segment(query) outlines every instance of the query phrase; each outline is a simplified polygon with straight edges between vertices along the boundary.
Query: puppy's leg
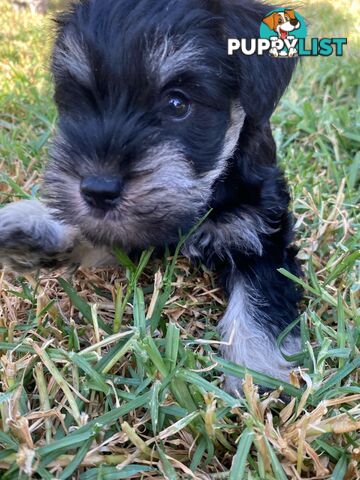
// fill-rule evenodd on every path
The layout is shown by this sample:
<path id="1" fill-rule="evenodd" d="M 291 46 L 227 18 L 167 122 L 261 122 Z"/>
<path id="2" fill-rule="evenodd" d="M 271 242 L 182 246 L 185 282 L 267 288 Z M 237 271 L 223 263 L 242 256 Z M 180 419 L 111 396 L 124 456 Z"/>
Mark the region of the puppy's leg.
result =
<path id="1" fill-rule="evenodd" d="M 265 263 L 259 269 L 255 266 L 245 272 L 240 270 L 234 271 L 228 280 L 229 300 L 227 309 L 219 324 L 219 330 L 224 343 L 221 349 L 224 357 L 238 364 L 281 380 L 289 382 L 289 373 L 295 365 L 285 359 L 283 355 L 292 355 L 300 351 L 301 345 L 299 331 L 295 329 L 286 338 L 280 347 L 277 344 L 277 337 L 297 316 L 297 303 L 299 295 L 293 284 L 279 273 L 272 266 Z M 226 377 L 225 389 L 235 394 L 241 390 L 241 380 L 234 377 Z"/>
<path id="2" fill-rule="evenodd" d="M 56 268 L 64 266 L 74 266 L 83 262 L 84 257 L 90 257 L 89 252 L 93 247 L 83 241 L 77 229 L 67 225 L 55 219 L 45 205 L 36 200 L 25 200 L 12 203 L 0 209 L 0 265 L 6 265 L 17 272 L 32 271 L 42 268 Z"/>
<path id="3" fill-rule="evenodd" d="M 194 234 L 185 245 L 184 253 L 193 259 L 199 259 L 210 268 L 215 270 L 221 275 L 229 297 L 228 307 L 218 327 L 223 341 L 222 353 L 224 357 L 238 364 L 279 379 L 289 382 L 289 374 L 293 366 L 283 356 L 297 353 L 300 349 L 300 340 L 299 331 L 295 329 L 285 340 L 280 349 L 277 345 L 277 337 L 298 315 L 297 304 L 301 297 L 294 283 L 279 273 L 278 268 L 283 267 L 297 276 L 301 273 L 295 259 L 295 254 L 291 248 L 286 248 L 285 234 L 283 245 L 277 237 L 277 244 L 273 243 L 272 236 L 281 235 L 280 230 L 269 227 L 260 215 L 239 212 L 231 214 L 222 214 L 218 220 L 208 219 Z M 241 380 L 233 377 L 227 377 L 225 388 L 234 393 L 241 390 Z"/>

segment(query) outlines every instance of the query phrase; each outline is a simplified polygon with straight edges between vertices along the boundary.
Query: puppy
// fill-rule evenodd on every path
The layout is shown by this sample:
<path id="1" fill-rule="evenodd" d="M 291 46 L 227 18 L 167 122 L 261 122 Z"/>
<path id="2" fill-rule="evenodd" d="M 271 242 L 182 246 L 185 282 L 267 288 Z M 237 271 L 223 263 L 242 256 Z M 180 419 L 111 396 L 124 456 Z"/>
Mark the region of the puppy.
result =
<path id="1" fill-rule="evenodd" d="M 296 275 L 300 273 L 291 244 L 293 237 L 293 219 L 288 210 L 289 196 L 283 176 L 276 164 L 276 150 L 270 127 L 269 118 L 290 80 L 295 64 L 293 59 L 278 60 L 268 56 L 227 55 L 227 38 L 258 37 L 261 21 L 274 8 L 251 0 L 83 0 L 58 17 L 56 38 L 52 58 L 52 67 L 59 118 L 50 161 L 45 171 L 42 201 L 23 201 L 7 206 L 0 211 L 0 261 L 18 271 L 91 262 L 95 264 L 117 244 L 129 252 L 177 243 L 179 230 L 186 233 L 211 209 L 210 215 L 187 241 L 183 254 L 217 271 L 229 298 L 228 307 L 219 325 L 225 357 L 239 364 L 286 381 L 293 365 L 283 357 L 299 350 L 299 332 L 295 329 L 287 337 L 280 350 L 276 338 L 298 315 L 299 293 L 292 282 L 277 271 L 282 267 Z M 228 377 L 225 388 L 235 393 L 240 386 L 240 380 Z"/>
<path id="2" fill-rule="evenodd" d="M 299 28 L 300 28 L 300 23 L 296 18 L 294 10 L 286 10 L 285 8 L 284 12 L 275 12 L 268 16 L 263 19 L 263 21 L 270 29 L 275 31 L 280 39 L 284 40 L 289 34 L 291 32 Z"/>
<path id="3" fill-rule="evenodd" d="M 296 18 L 294 10 L 284 10 L 284 12 L 275 12 L 269 15 L 262 20 L 269 28 L 277 33 L 279 39 L 284 40 L 288 37 L 289 33 L 296 29 L 300 28 L 300 23 Z M 279 52 L 277 48 L 275 47 L 270 50 L 270 54 L 276 57 L 280 56 L 282 57 L 286 56 L 293 57 L 298 54 L 297 49 L 291 46 L 288 50 L 282 50 Z"/>

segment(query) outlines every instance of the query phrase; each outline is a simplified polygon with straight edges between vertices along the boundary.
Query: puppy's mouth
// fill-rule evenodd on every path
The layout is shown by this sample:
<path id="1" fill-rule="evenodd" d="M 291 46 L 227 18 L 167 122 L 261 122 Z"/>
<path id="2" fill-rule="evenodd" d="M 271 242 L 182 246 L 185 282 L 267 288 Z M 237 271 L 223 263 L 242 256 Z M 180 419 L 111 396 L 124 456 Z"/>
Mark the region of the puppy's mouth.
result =
<path id="1" fill-rule="evenodd" d="M 279 29 L 280 37 L 283 41 L 286 37 L 287 39 L 288 33 L 288 32 L 280 28 Z"/>
<path id="2" fill-rule="evenodd" d="M 108 220 L 116 220 L 119 215 L 119 209 L 102 207 L 94 207 L 87 205 L 86 206 L 87 215 L 97 220 L 104 221 L 104 222 Z"/>

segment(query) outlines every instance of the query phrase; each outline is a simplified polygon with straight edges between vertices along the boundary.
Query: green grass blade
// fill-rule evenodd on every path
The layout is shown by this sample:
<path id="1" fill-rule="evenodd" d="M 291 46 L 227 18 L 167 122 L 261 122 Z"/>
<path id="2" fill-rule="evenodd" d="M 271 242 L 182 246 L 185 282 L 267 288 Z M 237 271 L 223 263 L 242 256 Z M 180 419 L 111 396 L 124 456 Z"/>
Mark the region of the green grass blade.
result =
<path id="1" fill-rule="evenodd" d="M 324 396 L 326 392 L 335 386 L 352 373 L 356 369 L 360 368 L 360 358 L 358 358 L 346 365 L 341 369 L 339 370 L 324 383 L 317 391 L 314 395 L 314 401 L 315 403 Z"/>
<path id="2" fill-rule="evenodd" d="M 136 331 L 131 338 L 125 342 L 120 344 L 118 349 L 116 346 L 112 349 L 106 357 L 105 356 L 102 363 L 101 361 L 101 373 L 104 374 L 108 373 L 111 369 L 126 353 L 132 349 L 134 345 L 137 341 L 139 335 Z M 100 361 L 99 364 L 100 366 Z"/>
<path id="3" fill-rule="evenodd" d="M 94 434 L 93 429 L 84 429 L 84 431 L 80 433 L 76 432 L 68 435 L 63 438 L 43 447 L 38 448 L 37 452 L 42 459 L 43 460 L 42 464 L 45 465 L 48 463 L 49 458 L 48 458 L 51 453 L 57 452 L 61 453 L 65 449 L 75 448 L 82 445 L 83 443 L 88 441 Z"/>
<path id="4" fill-rule="evenodd" d="M 207 392 L 211 392 L 213 393 L 226 404 L 227 404 L 233 408 L 242 405 L 243 402 L 242 399 L 237 399 L 233 397 L 222 389 L 211 383 L 194 372 L 186 370 L 180 370 L 176 375 L 177 378 L 181 378 L 183 381 L 191 383 L 204 390 Z"/>
<path id="5" fill-rule="evenodd" d="M 4 445 L 6 445 L 10 448 L 16 450 L 18 449 L 18 445 L 14 439 L 9 435 L 3 431 L 0 430 L 0 443 Z"/>
<path id="6" fill-rule="evenodd" d="M 151 360 L 156 367 L 164 378 L 168 376 L 169 372 L 158 349 L 157 349 L 156 345 L 154 341 L 151 337 L 148 337 L 143 340 L 143 345 Z"/>
<path id="7" fill-rule="evenodd" d="M 155 381 L 153 385 L 151 390 L 150 411 L 152 425 L 152 429 L 155 436 L 156 435 L 158 431 L 159 419 L 159 412 L 160 408 L 159 401 L 159 394 L 161 387 L 161 382 L 159 381 Z"/>
<path id="8" fill-rule="evenodd" d="M 269 454 L 272 467 L 276 480 L 287 480 L 287 476 L 285 473 L 283 468 L 274 451 L 266 437 L 265 441 Z"/>
<path id="9" fill-rule="evenodd" d="M 229 480 L 243 480 L 245 472 L 246 464 L 248 455 L 253 442 L 254 432 L 247 428 L 242 432 L 238 444 L 237 451 L 233 459 L 229 477 Z"/>
<path id="10" fill-rule="evenodd" d="M 253 378 L 255 383 L 265 387 L 275 389 L 280 388 L 287 394 L 299 398 L 301 397 L 303 392 L 299 389 L 287 383 L 252 370 L 238 365 L 234 363 L 224 359 L 220 357 L 214 357 L 213 359 L 216 364 L 216 369 L 221 371 L 226 374 L 234 376 L 238 378 L 245 378 L 245 374 L 251 374 Z"/>
<path id="11" fill-rule="evenodd" d="M 56 382 L 63 392 L 68 402 L 75 420 L 79 426 L 81 423 L 81 417 L 78 405 L 74 396 L 68 384 L 58 369 L 45 350 L 42 350 L 35 342 L 31 341 L 32 344 L 36 352 L 42 361 L 53 377 Z"/>
<path id="12" fill-rule="evenodd" d="M 360 259 L 360 251 L 356 251 L 347 255 L 331 272 L 326 279 L 325 284 L 329 284 L 330 283 L 335 279 L 337 278 L 347 270 L 351 270 L 359 259 Z"/>
<path id="13" fill-rule="evenodd" d="M 343 454 L 340 458 L 336 465 L 334 470 L 330 478 L 330 480 L 344 480 L 347 468 L 347 462 L 348 460 L 347 455 Z"/>
<path id="14" fill-rule="evenodd" d="M 176 364 L 178 355 L 180 338 L 180 330 L 172 321 L 168 324 L 165 342 L 165 357 L 169 363 L 170 372 L 176 368 Z"/>
<path id="15" fill-rule="evenodd" d="M 99 468 L 90 469 L 80 475 L 80 480 L 119 480 L 128 479 L 132 477 L 137 476 L 144 473 L 153 471 L 155 469 L 149 466 L 143 465 L 137 465 L 128 465 L 124 467 L 120 468 L 114 467 L 107 467 L 103 466 Z M 143 478 L 141 476 L 137 478 Z"/>
<path id="16" fill-rule="evenodd" d="M 337 320 L 337 337 L 338 345 L 340 349 L 345 349 L 346 343 L 346 337 L 345 318 L 345 314 L 343 306 L 343 302 L 342 298 L 340 294 L 338 294 Z M 344 366 L 345 362 L 344 358 L 339 357 L 339 361 L 338 365 L 340 370 L 343 366 Z"/>
<path id="17" fill-rule="evenodd" d="M 132 261 L 129 257 L 120 247 L 116 246 L 115 248 L 114 246 L 114 253 L 116 258 L 120 265 L 127 269 L 133 274 L 136 272 L 137 267 Z"/>
<path id="18" fill-rule="evenodd" d="M 145 306 L 144 295 L 142 289 L 136 286 L 134 297 L 134 312 L 133 310 L 134 324 L 135 328 L 137 328 L 140 334 L 140 338 L 144 338 L 146 331 Z"/>
<path id="19" fill-rule="evenodd" d="M 207 442 L 206 441 L 202 436 L 192 457 L 190 467 L 190 469 L 194 472 L 199 466 L 205 453 L 206 449 Z"/>
<path id="20" fill-rule="evenodd" d="M 167 457 L 163 449 L 160 445 L 155 446 L 159 455 L 162 467 L 162 470 L 166 480 L 178 480 L 179 478 L 177 474 L 175 469 Z"/>
<path id="21" fill-rule="evenodd" d="M 68 464 L 59 477 L 59 480 L 65 480 L 69 478 L 78 468 L 88 452 L 91 446 L 92 440 L 93 442 L 93 437 L 91 437 L 81 446 L 71 462 Z"/>
<path id="22" fill-rule="evenodd" d="M 83 299 L 79 296 L 76 290 L 71 286 L 69 282 L 62 278 L 58 278 L 58 281 L 62 289 L 66 292 L 70 299 L 73 305 L 80 311 L 87 323 L 92 325 L 93 323 L 92 313 L 90 305 Z M 111 329 L 109 325 L 105 324 L 101 318 L 98 318 L 99 325 L 106 333 L 111 334 Z"/>
<path id="23" fill-rule="evenodd" d="M 108 394 L 110 390 L 109 386 L 105 381 L 102 375 L 97 372 L 82 356 L 73 352 L 69 352 L 66 356 L 70 359 L 69 360 L 75 364 L 83 371 L 88 375 L 91 380 L 93 385 L 96 385 L 98 391 Z"/>

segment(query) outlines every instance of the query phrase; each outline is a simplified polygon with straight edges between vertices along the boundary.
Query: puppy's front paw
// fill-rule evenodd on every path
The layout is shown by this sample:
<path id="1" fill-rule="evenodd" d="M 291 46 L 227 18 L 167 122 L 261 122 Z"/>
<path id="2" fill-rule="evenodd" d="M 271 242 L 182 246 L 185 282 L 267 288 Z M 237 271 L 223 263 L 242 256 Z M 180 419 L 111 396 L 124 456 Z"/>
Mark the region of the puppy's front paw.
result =
<path id="1" fill-rule="evenodd" d="M 240 378 L 232 376 L 225 376 L 223 382 L 222 387 L 225 391 L 233 396 L 238 398 L 243 396 L 243 382 L 244 380 Z"/>
<path id="2" fill-rule="evenodd" d="M 300 339 L 297 337 L 293 337 L 287 341 L 280 351 L 280 349 L 273 340 L 269 340 L 264 337 L 244 335 L 243 339 L 238 338 L 235 344 L 222 346 L 222 353 L 224 357 L 242 366 L 289 384 L 291 371 L 295 368 L 295 364 L 286 360 L 283 355 L 292 355 L 300 351 L 301 347 Z M 232 376 L 226 376 L 223 387 L 228 392 L 235 396 L 241 395 L 243 379 Z"/>
<path id="3" fill-rule="evenodd" d="M 233 286 L 227 309 L 219 324 L 219 329 L 222 339 L 221 350 L 223 357 L 243 367 L 266 375 L 284 382 L 289 382 L 291 370 L 296 366 L 286 359 L 297 353 L 301 350 L 301 343 L 299 332 L 293 332 L 284 339 L 280 347 L 277 343 L 276 336 L 269 327 L 270 319 L 265 312 L 261 312 L 260 308 L 267 305 L 259 293 L 242 280 L 238 280 Z M 234 377 L 228 376 L 225 381 L 224 389 L 235 395 L 242 392 L 242 380 Z"/>
<path id="4" fill-rule="evenodd" d="M 36 200 L 25 200 L 12 203 L 0 209 L 0 264 L 9 266 L 16 271 L 27 271 L 39 268 L 55 268 L 67 262 L 70 253 L 74 247 L 76 232 L 71 228 L 54 219 L 49 211 L 43 204 Z"/>
<path id="5" fill-rule="evenodd" d="M 298 54 L 297 50 L 295 48 L 291 47 L 289 50 L 288 56 L 291 57 L 296 57 Z"/>

